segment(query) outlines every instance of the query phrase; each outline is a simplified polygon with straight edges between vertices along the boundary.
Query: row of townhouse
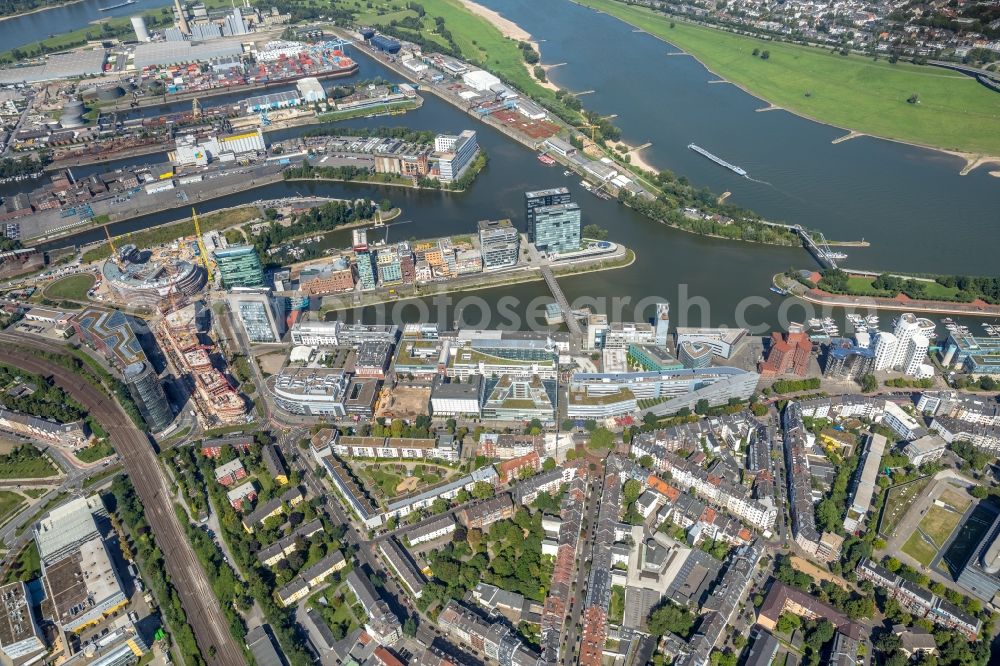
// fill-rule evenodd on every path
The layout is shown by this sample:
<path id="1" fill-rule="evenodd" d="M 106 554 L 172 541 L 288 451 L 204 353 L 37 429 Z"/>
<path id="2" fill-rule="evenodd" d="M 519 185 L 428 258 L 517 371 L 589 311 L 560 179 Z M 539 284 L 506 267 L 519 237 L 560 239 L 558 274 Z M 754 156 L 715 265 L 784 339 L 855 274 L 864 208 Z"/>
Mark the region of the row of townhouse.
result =
<path id="1" fill-rule="evenodd" d="M 736 546 L 744 545 L 752 539 L 753 535 L 738 519 L 721 513 L 693 495 L 684 492 L 651 474 L 646 481 L 648 488 L 637 501 L 637 510 L 648 520 L 652 515 L 652 526 L 657 527 L 668 521 L 686 531 L 689 544 L 696 545 L 705 539 L 723 541 Z"/>
<path id="2" fill-rule="evenodd" d="M 789 402 L 782 416 L 782 423 L 784 434 L 784 450 L 788 489 L 788 501 L 793 533 L 797 545 L 809 554 L 821 560 L 829 562 L 839 558 L 839 552 L 843 539 L 831 533 L 822 533 L 816 528 L 809 464 L 807 456 L 808 443 L 806 430 L 803 420 L 804 413 L 800 402 Z"/>
<path id="3" fill-rule="evenodd" d="M 981 627 L 981 621 L 952 603 L 913 583 L 905 580 L 869 559 L 860 562 L 856 571 L 858 577 L 881 587 L 911 613 L 928 619 L 940 626 L 959 631 L 970 640 L 977 640 Z"/>
<path id="4" fill-rule="evenodd" d="M 383 557 L 391 569 L 414 598 L 419 599 L 426 583 L 426 579 L 406 549 L 392 536 L 379 543 L 379 549 Z"/>
<path id="5" fill-rule="evenodd" d="M 290 534 L 263 548 L 257 554 L 257 559 L 263 566 L 273 566 L 284 559 L 293 552 L 299 549 L 300 542 L 323 530 L 322 523 L 318 518 L 301 525 Z"/>
<path id="6" fill-rule="evenodd" d="M 483 619 L 478 613 L 451 599 L 438 616 L 438 624 L 449 635 L 460 642 L 471 646 L 502 666 L 536 666 L 539 662 L 539 655 L 530 650 L 517 636 L 515 632 L 504 622 L 496 621 L 491 622 Z"/>
<path id="7" fill-rule="evenodd" d="M 568 604 L 571 597 L 571 588 L 576 575 L 576 566 L 585 498 L 585 482 L 582 476 L 574 476 L 569 483 L 569 488 L 561 502 L 557 549 L 549 591 L 544 603 L 540 626 L 542 651 L 545 663 L 557 663 L 559 659 L 562 634 L 568 610 Z"/>
<path id="8" fill-rule="evenodd" d="M 1000 426 L 1000 404 L 992 396 L 987 397 L 977 394 L 965 394 L 957 392 L 928 391 L 922 393 L 917 402 L 917 409 L 923 413 L 933 416 L 948 416 L 959 420 L 987 426 Z"/>
<path id="9" fill-rule="evenodd" d="M 342 458 L 434 459 L 457 463 L 460 457 L 460 446 L 452 435 L 444 435 L 434 439 L 378 437 L 337 436 L 336 431 L 332 431 L 332 440 L 327 443 L 329 450 Z"/>
<path id="10" fill-rule="evenodd" d="M 669 471 L 675 484 L 684 490 L 690 489 L 698 495 L 719 506 L 731 514 L 760 530 L 769 530 L 774 526 L 777 516 L 777 510 L 772 503 L 766 503 L 753 498 L 749 488 L 713 474 L 689 460 L 682 458 L 659 447 L 649 439 L 633 443 L 632 450 L 636 456 L 650 455 L 659 470 Z"/>
<path id="11" fill-rule="evenodd" d="M 964 420 L 948 416 L 941 415 L 934 418 L 932 422 L 931 428 L 937 431 L 940 437 L 949 444 L 958 441 L 967 441 L 976 447 L 995 454 L 1000 451 L 1000 425 L 995 425 L 972 421 Z"/>
<path id="12" fill-rule="evenodd" d="M 310 590 L 314 589 L 323 583 L 332 574 L 345 568 L 347 563 L 342 553 L 338 550 L 328 555 L 312 566 L 303 571 L 293 580 L 279 589 L 277 593 L 277 597 L 283 606 L 287 607 L 306 597 Z"/>
<path id="13" fill-rule="evenodd" d="M 515 484 L 510 490 L 515 504 L 520 506 L 532 504 L 541 492 L 552 494 L 558 493 L 564 483 L 568 483 L 577 476 L 578 467 L 569 464 L 538 474 Z"/>
<path id="14" fill-rule="evenodd" d="M 688 651 L 673 662 L 679 666 L 690 666 L 710 663 L 711 654 L 734 618 L 741 602 L 747 593 L 757 566 L 764 552 L 764 545 L 758 541 L 742 546 L 729 556 L 725 572 L 715 586 L 702 607 L 703 615 L 697 630 L 688 642 Z"/>

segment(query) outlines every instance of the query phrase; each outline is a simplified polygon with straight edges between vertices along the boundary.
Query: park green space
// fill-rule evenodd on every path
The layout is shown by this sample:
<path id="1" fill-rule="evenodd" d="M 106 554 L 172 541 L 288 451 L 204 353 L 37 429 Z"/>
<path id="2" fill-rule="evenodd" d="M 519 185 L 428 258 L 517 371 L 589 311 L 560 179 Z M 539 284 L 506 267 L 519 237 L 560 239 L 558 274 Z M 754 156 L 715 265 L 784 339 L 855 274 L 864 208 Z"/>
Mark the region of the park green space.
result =
<path id="1" fill-rule="evenodd" d="M 934 505 L 928 511 L 921 521 L 919 527 L 939 548 L 943 546 L 960 522 L 962 514 L 945 508 Z"/>
<path id="2" fill-rule="evenodd" d="M 92 287 L 95 281 L 95 277 L 89 273 L 82 273 L 58 279 L 53 282 L 45 288 L 44 293 L 47 298 L 60 300 L 65 299 L 81 301 L 88 300 L 87 294 L 88 290 Z"/>
<path id="3" fill-rule="evenodd" d="M 851 295 L 895 297 L 898 293 L 879 289 L 872 286 L 875 278 L 863 276 L 850 276 L 847 281 L 848 291 Z M 925 289 L 925 298 L 933 300 L 956 300 L 961 293 L 957 287 L 947 287 L 932 281 L 923 281 Z"/>
<path id="4" fill-rule="evenodd" d="M 971 498 L 961 495 L 958 491 L 950 489 L 946 489 L 939 495 L 938 499 L 943 502 L 953 507 L 960 512 L 964 512 L 972 502 Z"/>
<path id="5" fill-rule="evenodd" d="M 389 114 L 393 115 L 418 108 L 419 104 L 415 101 L 405 100 L 406 101 L 395 102 L 376 107 L 369 107 L 361 109 L 351 109 L 340 111 L 334 111 L 320 114 L 316 117 L 319 122 L 331 122 L 347 120 L 355 118 L 373 116 L 380 116 Z"/>
<path id="6" fill-rule="evenodd" d="M 426 13 L 421 20 L 420 36 L 447 47 L 447 42 L 435 30 L 434 17 L 443 18 L 447 29 L 461 51 L 462 57 L 501 76 L 518 88 L 536 98 L 552 103 L 557 103 L 554 92 L 542 86 L 526 69 L 522 52 L 515 41 L 506 38 L 488 21 L 470 12 L 457 0 L 423 0 L 419 3 Z M 342 8 L 355 12 L 356 22 L 362 25 L 389 26 L 391 22 L 417 16 L 416 12 L 405 8 L 407 4 L 401 0 L 356 0 L 342 4 Z"/>
<path id="7" fill-rule="evenodd" d="M 36 544 L 34 540 L 30 540 L 25 547 L 21 550 L 16 559 L 12 560 L 6 576 L 3 580 L 1 584 L 7 584 L 19 581 L 27 582 L 35 579 L 41 576 L 41 570 L 40 559 Z M 7 491 L 0 491 L 1 494 Z"/>
<path id="8" fill-rule="evenodd" d="M 912 557 L 925 567 L 929 567 L 939 549 L 927 542 L 919 531 L 914 531 L 903 546 L 902 551 Z"/>
<path id="9" fill-rule="evenodd" d="M 708 69 L 772 104 L 817 121 L 872 135 L 944 149 L 1000 156 L 1000 95 L 967 76 L 939 68 L 899 62 L 892 64 L 886 60 L 851 54 L 845 57 L 820 48 L 757 39 L 710 28 L 688 24 L 655 11 L 610 0 L 577 0 L 580 4 L 601 10 L 679 47 L 699 59 Z M 767 60 L 752 56 L 754 48 L 771 52 Z M 916 105 L 906 101 L 915 93 L 920 99 Z"/>
<path id="10" fill-rule="evenodd" d="M 0 524 L 6 523 L 8 519 L 13 518 L 18 510 L 21 508 L 26 500 L 20 495 L 10 491 L 0 490 Z"/>
<path id="11" fill-rule="evenodd" d="M 85 463 L 92 463 L 114 454 L 115 452 L 112 446 L 106 441 L 102 440 L 81 449 L 77 450 L 74 454 L 77 459 Z"/>
<path id="12" fill-rule="evenodd" d="M 55 476 L 58 472 L 43 454 L 31 444 L 22 444 L 15 447 L 7 454 L 0 454 L 0 479 L 31 479 Z M 0 510 L 0 515 L 4 514 Z"/>

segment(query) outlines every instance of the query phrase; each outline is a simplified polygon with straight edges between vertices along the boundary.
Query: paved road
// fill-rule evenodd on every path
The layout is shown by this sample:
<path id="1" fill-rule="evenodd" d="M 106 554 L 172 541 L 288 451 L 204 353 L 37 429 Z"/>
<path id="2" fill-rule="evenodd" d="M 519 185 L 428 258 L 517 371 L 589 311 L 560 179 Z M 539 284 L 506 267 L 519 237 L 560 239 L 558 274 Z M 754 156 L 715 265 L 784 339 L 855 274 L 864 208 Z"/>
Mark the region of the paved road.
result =
<path id="1" fill-rule="evenodd" d="M 203 657 L 210 665 L 235 666 L 245 663 L 242 650 L 233 639 L 206 576 L 186 538 L 172 506 L 171 498 L 148 436 L 136 428 L 118 404 L 103 392 L 98 392 L 82 378 L 64 368 L 16 349 L 0 349 L 0 361 L 44 376 L 52 376 L 54 381 L 88 410 L 108 432 L 112 443 L 122 458 L 164 557 L 167 571 L 177 591 Z M 22 346 L 42 347 L 52 351 L 61 351 L 56 345 L 50 346 L 30 338 L 24 338 Z"/>

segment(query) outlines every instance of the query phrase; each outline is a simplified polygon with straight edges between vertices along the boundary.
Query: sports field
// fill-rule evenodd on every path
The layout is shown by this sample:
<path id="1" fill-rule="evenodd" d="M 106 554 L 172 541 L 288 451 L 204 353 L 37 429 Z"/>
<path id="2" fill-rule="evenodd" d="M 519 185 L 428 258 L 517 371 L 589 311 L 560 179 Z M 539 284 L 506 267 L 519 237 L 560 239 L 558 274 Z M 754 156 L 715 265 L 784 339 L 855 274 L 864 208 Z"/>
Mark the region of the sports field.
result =
<path id="1" fill-rule="evenodd" d="M 932 66 L 921 66 L 856 55 L 842 56 L 823 49 L 762 40 L 684 23 L 643 7 L 627 5 L 613 0 L 575 0 L 579 3 L 608 13 L 671 43 L 698 58 L 708 69 L 772 104 L 819 121 L 866 134 L 962 152 L 1000 156 L 1000 96 L 969 77 Z M 771 52 L 767 61 L 751 55 L 754 48 Z M 915 93 L 920 101 L 914 105 L 906 101 Z"/>
<path id="2" fill-rule="evenodd" d="M 87 273 L 82 273 L 58 279 L 53 282 L 44 289 L 45 297 L 55 300 L 70 299 L 68 300 L 88 301 L 87 291 L 92 287 L 95 281 L 95 277 L 91 274 Z"/>
<path id="3" fill-rule="evenodd" d="M 918 532 L 914 532 L 905 543 L 902 549 L 904 553 L 909 555 L 926 567 L 930 566 L 930 564 L 939 550 L 927 542 L 925 538 Z"/>
<path id="4" fill-rule="evenodd" d="M 918 526 L 918 530 L 913 532 L 904 545 L 902 550 L 916 559 L 926 566 L 930 565 L 938 551 L 941 549 L 958 526 L 969 503 L 966 499 L 956 493 L 946 490 L 939 499 L 957 508 L 953 510 L 936 505 L 931 506 L 921 520 Z"/>

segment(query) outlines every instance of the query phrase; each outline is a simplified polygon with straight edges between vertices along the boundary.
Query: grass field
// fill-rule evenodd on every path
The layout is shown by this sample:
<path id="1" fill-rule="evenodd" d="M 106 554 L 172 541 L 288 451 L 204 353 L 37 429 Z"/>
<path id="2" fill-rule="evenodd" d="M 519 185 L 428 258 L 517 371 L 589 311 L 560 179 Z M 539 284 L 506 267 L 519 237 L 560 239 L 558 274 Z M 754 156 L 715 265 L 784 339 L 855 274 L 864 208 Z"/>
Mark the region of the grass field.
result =
<path id="1" fill-rule="evenodd" d="M 488 21 L 471 13 L 457 0 L 421 0 L 420 4 L 426 12 L 422 20 L 421 35 L 445 46 L 447 42 L 434 31 L 434 17 L 441 17 L 462 53 L 463 58 L 498 73 L 524 92 L 550 102 L 556 102 L 554 92 L 542 86 L 525 68 L 523 56 L 515 41 L 506 38 Z M 404 9 L 406 3 L 400 0 L 354 0 L 354 2 L 343 3 L 342 7 L 358 11 L 357 23 L 378 26 L 387 26 L 393 21 L 416 15 L 413 11 Z"/>
<path id="2" fill-rule="evenodd" d="M 847 289 L 851 295 L 869 296 L 895 297 L 898 293 L 889 291 L 877 289 L 872 286 L 874 278 L 859 276 L 850 276 L 847 281 Z M 934 300 L 955 300 L 962 293 L 957 287 L 946 287 L 936 282 L 922 282 L 925 286 L 924 298 Z"/>
<path id="3" fill-rule="evenodd" d="M 0 479 L 31 479 L 51 477 L 56 475 L 58 471 L 39 450 L 29 444 L 24 444 L 15 448 L 8 454 L 0 456 Z"/>
<path id="4" fill-rule="evenodd" d="M 16 493 L 8 491 L 0 490 L 0 526 L 14 517 L 16 513 L 25 503 L 25 499 L 20 495 Z"/>
<path id="5" fill-rule="evenodd" d="M 934 505 L 928 510 L 918 526 L 940 549 L 961 521 L 962 514 Z"/>
<path id="6" fill-rule="evenodd" d="M 942 69 L 899 62 L 895 64 L 858 55 L 840 56 L 821 49 L 755 39 L 708 28 L 686 24 L 643 7 L 628 6 L 614 0 L 576 0 L 581 4 L 606 12 L 669 42 L 700 59 L 713 72 L 773 104 L 818 121 L 868 134 L 945 149 L 1000 156 L 1000 96 L 969 77 Z M 768 61 L 751 55 L 754 47 L 771 51 Z M 920 97 L 917 105 L 906 102 L 913 93 Z"/>
<path id="7" fill-rule="evenodd" d="M 81 301 L 88 301 L 87 292 L 93 285 L 95 281 L 95 277 L 91 274 L 87 273 L 82 273 L 55 280 L 45 288 L 44 293 L 47 298 L 54 299 L 65 299 Z"/>
<path id="8" fill-rule="evenodd" d="M 114 454 L 115 450 L 110 444 L 105 441 L 101 441 L 78 450 L 74 454 L 77 459 L 85 463 L 91 463 Z"/>
<path id="9" fill-rule="evenodd" d="M 27 582 L 39 577 L 41 573 L 40 559 L 35 541 L 31 540 L 22 550 L 16 560 L 14 560 L 3 583 L 5 584 L 18 581 L 22 581 Z"/>
<path id="10" fill-rule="evenodd" d="M 960 512 L 964 512 L 971 504 L 973 501 L 956 490 L 950 489 L 943 490 L 938 497 L 938 499 L 950 505 Z"/>
<path id="11" fill-rule="evenodd" d="M 919 532 L 913 532 L 902 548 L 903 552 L 909 555 L 926 567 L 930 565 L 938 551 L 939 550 L 927 542 Z"/>

